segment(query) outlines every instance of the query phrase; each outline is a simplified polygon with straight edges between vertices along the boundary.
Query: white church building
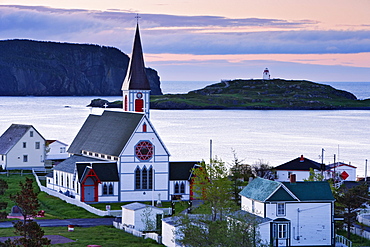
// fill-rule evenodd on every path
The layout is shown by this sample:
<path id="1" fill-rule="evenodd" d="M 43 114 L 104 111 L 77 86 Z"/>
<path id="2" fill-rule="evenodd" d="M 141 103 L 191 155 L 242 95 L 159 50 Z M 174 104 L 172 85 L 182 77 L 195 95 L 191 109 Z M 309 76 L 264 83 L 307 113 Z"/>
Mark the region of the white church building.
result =
<path id="1" fill-rule="evenodd" d="M 188 187 L 182 190 L 178 190 L 179 183 L 170 182 L 170 154 L 154 127 L 149 118 L 150 102 L 150 86 L 146 75 L 139 30 L 139 26 L 137 25 L 131 60 L 122 86 L 123 96 L 123 109 L 112 111 L 105 110 L 101 115 L 90 114 L 73 141 L 68 150 L 71 157 L 62 162 L 55 167 L 52 174 L 47 177 L 47 187 L 85 202 L 145 201 L 156 200 L 159 196 L 163 200 L 171 200 L 171 193 L 184 194 L 185 199 L 190 197 L 190 178 L 186 177 L 184 183 Z M 176 178 L 176 171 L 171 171 L 172 176 Z M 188 162 L 182 162 L 189 167 Z"/>

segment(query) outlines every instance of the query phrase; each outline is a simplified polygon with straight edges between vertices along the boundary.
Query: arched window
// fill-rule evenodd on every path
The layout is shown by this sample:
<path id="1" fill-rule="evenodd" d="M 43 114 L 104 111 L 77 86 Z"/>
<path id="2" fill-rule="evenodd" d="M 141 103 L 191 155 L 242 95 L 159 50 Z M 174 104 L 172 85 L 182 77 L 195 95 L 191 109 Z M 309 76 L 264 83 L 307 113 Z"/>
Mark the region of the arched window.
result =
<path id="1" fill-rule="evenodd" d="M 113 191 L 114 188 L 112 183 L 110 183 L 109 186 L 109 190 L 108 194 L 113 195 L 114 193 L 114 189 Z"/>
<path id="2" fill-rule="evenodd" d="M 147 126 L 145 122 L 143 125 L 143 132 L 147 132 Z"/>
<path id="3" fill-rule="evenodd" d="M 69 188 L 69 176 L 67 176 L 66 181 L 67 188 Z"/>
<path id="4" fill-rule="evenodd" d="M 149 169 L 148 179 L 149 181 L 149 189 L 153 189 L 153 169 L 151 166 Z"/>
<path id="5" fill-rule="evenodd" d="M 59 185 L 58 184 L 58 173 L 55 173 L 55 184 Z"/>
<path id="6" fill-rule="evenodd" d="M 63 186 L 64 185 L 63 180 L 63 174 L 61 174 L 61 186 Z"/>
<path id="7" fill-rule="evenodd" d="M 174 193 L 177 194 L 179 193 L 179 184 L 180 183 L 176 182 L 174 188 Z"/>
<path id="8" fill-rule="evenodd" d="M 105 182 L 103 185 L 103 189 L 102 194 L 105 195 L 108 193 L 107 190 L 108 192 L 107 185 Z"/>
<path id="9" fill-rule="evenodd" d="M 181 194 L 185 194 L 185 183 L 183 182 L 181 182 L 180 188 L 180 192 Z"/>
<path id="10" fill-rule="evenodd" d="M 142 189 L 148 189 L 148 173 L 146 168 L 145 165 L 142 171 Z"/>
<path id="11" fill-rule="evenodd" d="M 141 189 L 141 171 L 139 167 L 138 166 L 135 170 L 135 189 L 137 190 Z"/>

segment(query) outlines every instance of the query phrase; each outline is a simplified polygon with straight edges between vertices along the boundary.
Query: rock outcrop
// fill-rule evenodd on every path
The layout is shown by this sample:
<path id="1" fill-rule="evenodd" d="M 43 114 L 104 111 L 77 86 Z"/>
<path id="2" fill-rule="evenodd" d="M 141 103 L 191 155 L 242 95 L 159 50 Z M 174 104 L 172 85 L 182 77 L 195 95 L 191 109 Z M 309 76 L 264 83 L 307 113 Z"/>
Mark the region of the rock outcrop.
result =
<path id="1" fill-rule="evenodd" d="M 26 40 L 9 40 L 5 41 L 0 41 L 0 96 L 82 96 L 86 95 L 115 96 L 122 94 L 121 88 L 127 69 L 129 61 L 129 57 L 125 54 L 116 48 L 99 46 L 97 45 L 45 42 Z M 159 76 L 154 69 L 147 68 L 146 71 L 152 89 L 151 92 L 154 95 L 162 95 Z"/>

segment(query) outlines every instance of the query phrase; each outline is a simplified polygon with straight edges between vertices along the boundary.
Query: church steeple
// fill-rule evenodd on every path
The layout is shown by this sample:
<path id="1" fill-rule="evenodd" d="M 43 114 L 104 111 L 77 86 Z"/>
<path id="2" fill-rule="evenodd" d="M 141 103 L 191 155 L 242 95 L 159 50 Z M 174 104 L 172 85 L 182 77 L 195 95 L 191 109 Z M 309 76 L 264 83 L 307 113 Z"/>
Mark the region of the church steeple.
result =
<path id="1" fill-rule="evenodd" d="M 131 57 L 128 68 L 127 73 L 122 86 L 123 96 L 123 107 L 125 111 L 145 112 L 146 115 L 149 116 L 150 98 L 150 86 L 145 70 L 144 60 L 139 30 L 139 26 L 137 23 L 133 47 Z"/>

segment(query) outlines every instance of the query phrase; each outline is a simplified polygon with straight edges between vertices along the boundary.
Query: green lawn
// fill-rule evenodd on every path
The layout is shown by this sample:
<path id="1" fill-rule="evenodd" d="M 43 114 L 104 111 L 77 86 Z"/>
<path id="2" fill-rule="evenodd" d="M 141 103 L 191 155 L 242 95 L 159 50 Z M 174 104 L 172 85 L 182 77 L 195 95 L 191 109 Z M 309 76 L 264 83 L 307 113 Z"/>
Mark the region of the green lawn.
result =
<path id="1" fill-rule="evenodd" d="M 117 229 L 112 226 L 98 226 L 96 227 L 91 227 L 87 228 L 79 227 L 75 227 L 73 232 L 68 232 L 67 227 L 43 227 L 44 232 L 45 230 L 45 235 L 60 235 L 76 241 L 76 242 L 61 244 L 56 244 L 52 246 L 62 246 L 85 247 L 88 245 L 100 245 L 106 247 L 124 246 L 137 247 L 142 247 L 161 246 L 153 240 L 136 237 L 121 230 Z M 0 228 L 0 236 L 3 237 L 14 236 L 14 228 Z"/>

